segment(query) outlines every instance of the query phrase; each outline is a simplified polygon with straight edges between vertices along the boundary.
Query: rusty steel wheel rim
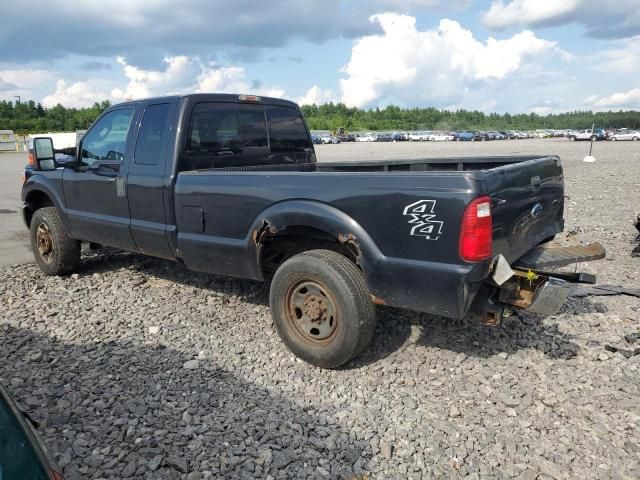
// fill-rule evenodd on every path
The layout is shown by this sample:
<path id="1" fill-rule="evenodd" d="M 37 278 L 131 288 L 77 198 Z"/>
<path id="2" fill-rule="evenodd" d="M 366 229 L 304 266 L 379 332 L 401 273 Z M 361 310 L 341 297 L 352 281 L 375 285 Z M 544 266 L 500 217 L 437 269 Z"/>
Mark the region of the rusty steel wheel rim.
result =
<path id="1" fill-rule="evenodd" d="M 326 287 L 316 280 L 304 280 L 296 283 L 288 289 L 285 299 L 285 313 L 289 324 L 302 340 L 314 346 L 327 346 L 335 337 L 337 332 L 339 320 L 339 312 L 335 300 Z"/>
<path id="2" fill-rule="evenodd" d="M 52 236 L 48 226 L 44 223 L 40 223 L 36 230 L 36 243 L 38 251 L 41 257 L 46 263 L 50 263 L 52 261 L 54 249 L 53 237 Z"/>

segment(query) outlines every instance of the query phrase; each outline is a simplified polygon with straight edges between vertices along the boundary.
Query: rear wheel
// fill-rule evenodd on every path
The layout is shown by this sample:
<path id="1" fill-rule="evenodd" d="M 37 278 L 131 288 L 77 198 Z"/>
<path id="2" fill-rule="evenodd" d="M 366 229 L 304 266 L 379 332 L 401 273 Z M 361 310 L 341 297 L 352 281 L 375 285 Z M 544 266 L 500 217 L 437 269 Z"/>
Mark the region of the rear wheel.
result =
<path id="1" fill-rule="evenodd" d="M 635 136 L 631 139 L 634 141 L 638 141 L 638 137 Z"/>
<path id="2" fill-rule="evenodd" d="M 313 250 L 293 256 L 282 264 L 274 274 L 270 292 L 270 302 L 274 323 L 278 333 L 286 345 L 295 355 L 309 363 L 324 368 L 335 368 L 348 362 L 360 354 L 372 339 L 375 329 L 375 308 L 370 298 L 367 286 L 361 271 L 348 259 L 341 254 L 328 250 Z"/>
<path id="3" fill-rule="evenodd" d="M 593 141 L 597 141 L 598 137 L 594 135 L 590 137 L 590 140 Z"/>
<path id="4" fill-rule="evenodd" d="M 30 237 L 32 249 L 37 263 L 41 270 L 48 275 L 61 275 L 69 273 L 76 269 L 80 260 L 80 241 L 70 238 L 66 233 L 56 207 L 47 207 L 37 210 L 33 215 L 30 226 Z"/>
<path id="5" fill-rule="evenodd" d="M 617 138 L 616 137 L 612 137 L 611 140 L 615 142 L 616 140 L 617 142 Z M 634 139 L 635 141 L 635 138 Z"/>

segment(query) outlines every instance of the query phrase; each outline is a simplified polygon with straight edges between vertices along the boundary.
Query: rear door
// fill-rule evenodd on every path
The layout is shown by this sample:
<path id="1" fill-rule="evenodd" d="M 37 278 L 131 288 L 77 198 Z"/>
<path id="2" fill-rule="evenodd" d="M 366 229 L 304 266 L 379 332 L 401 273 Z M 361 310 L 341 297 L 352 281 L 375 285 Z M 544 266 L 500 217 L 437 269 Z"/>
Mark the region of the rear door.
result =
<path id="1" fill-rule="evenodd" d="M 562 231 L 564 202 L 563 173 L 559 157 L 552 156 L 527 160 L 502 166 L 485 171 L 486 186 L 492 202 L 494 254 L 502 253 L 510 261 L 514 261 L 535 246 Z"/>
<path id="2" fill-rule="evenodd" d="M 126 175 L 129 162 L 133 154 L 133 136 L 129 134 L 135 111 L 133 105 L 108 111 L 87 131 L 80 144 L 80 157 L 75 169 L 65 168 L 63 174 L 63 188 L 67 212 L 73 236 L 79 239 L 128 250 L 137 250 L 129 229 L 130 218 L 128 202 L 126 196 Z"/>
<path id="3" fill-rule="evenodd" d="M 174 136 L 171 119 L 175 108 L 175 102 L 146 104 L 141 115 L 137 132 L 133 160 L 130 165 L 127 181 L 127 194 L 131 223 L 131 234 L 138 249 L 145 254 L 170 259 L 174 257 L 167 238 L 167 220 L 166 216 L 169 184 L 167 163 L 169 142 Z"/>

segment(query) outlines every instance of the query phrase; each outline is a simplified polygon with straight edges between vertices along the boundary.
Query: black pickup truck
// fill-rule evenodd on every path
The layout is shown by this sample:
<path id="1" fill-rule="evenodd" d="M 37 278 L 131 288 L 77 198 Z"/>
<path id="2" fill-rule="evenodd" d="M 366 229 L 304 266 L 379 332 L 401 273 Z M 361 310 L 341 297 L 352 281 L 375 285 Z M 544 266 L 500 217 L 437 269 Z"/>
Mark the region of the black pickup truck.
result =
<path id="1" fill-rule="evenodd" d="M 270 301 L 275 326 L 289 349 L 308 362 L 325 367 L 336 367 L 356 357 L 369 343 L 375 329 L 375 304 L 404 308 L 457 319 L 473 313 L 487 323 L 499 323 L 504 308 L 528 308 L 537 313 L 552 314 L 567 297 L 569 282 L 590 280 L 583 274 L 546 274 L 543 268 L 603 257 L 605 252 L 598 244 L 561 250 L 537 247 L 563 230 L 563 172 L 560 159 L 554 156 L 499 157 L 317 163 L 308 128 L 298 106 L 288 101 L 246 95 L 196 94 L 126 102 L 107 109 L 88 130 L 75 150 L 56 152 L 49 137 L 34 138 L 22 192 L 24 220 L 30 229 L 32 246 L 38 265 L 46 274 L 59 275 L 73 271 L 80 262 L 81 242 L 89 242 L 184 263 L 191 270 L 271 282 Z"/>

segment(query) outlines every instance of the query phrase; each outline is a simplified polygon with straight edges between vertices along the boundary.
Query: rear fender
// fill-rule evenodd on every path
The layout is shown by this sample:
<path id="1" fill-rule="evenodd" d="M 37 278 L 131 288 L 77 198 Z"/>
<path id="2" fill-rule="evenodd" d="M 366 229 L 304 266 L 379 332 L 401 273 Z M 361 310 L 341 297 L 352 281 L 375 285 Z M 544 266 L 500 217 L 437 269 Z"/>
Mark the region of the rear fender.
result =
<path id="1" fill-rule="evenodd" d="M 287 201 L 273 205 L 261 213 L 252 224 L 248 248 L 250 256 L 254 259 L 257 269 L 261 272 L 261 251 L 263 239 L 271 235 L 276 235 L 282 230 L 292 227 L 309 227 L 326 233 L 354 251 L 357 263 L 364 272 L 365 277 L 369 277 L 376 263 L 381 261 L 384 257 L 371 238 L 361 226 L 352 218 L 343 212 L 327 204 L 309 201 Z"/>

